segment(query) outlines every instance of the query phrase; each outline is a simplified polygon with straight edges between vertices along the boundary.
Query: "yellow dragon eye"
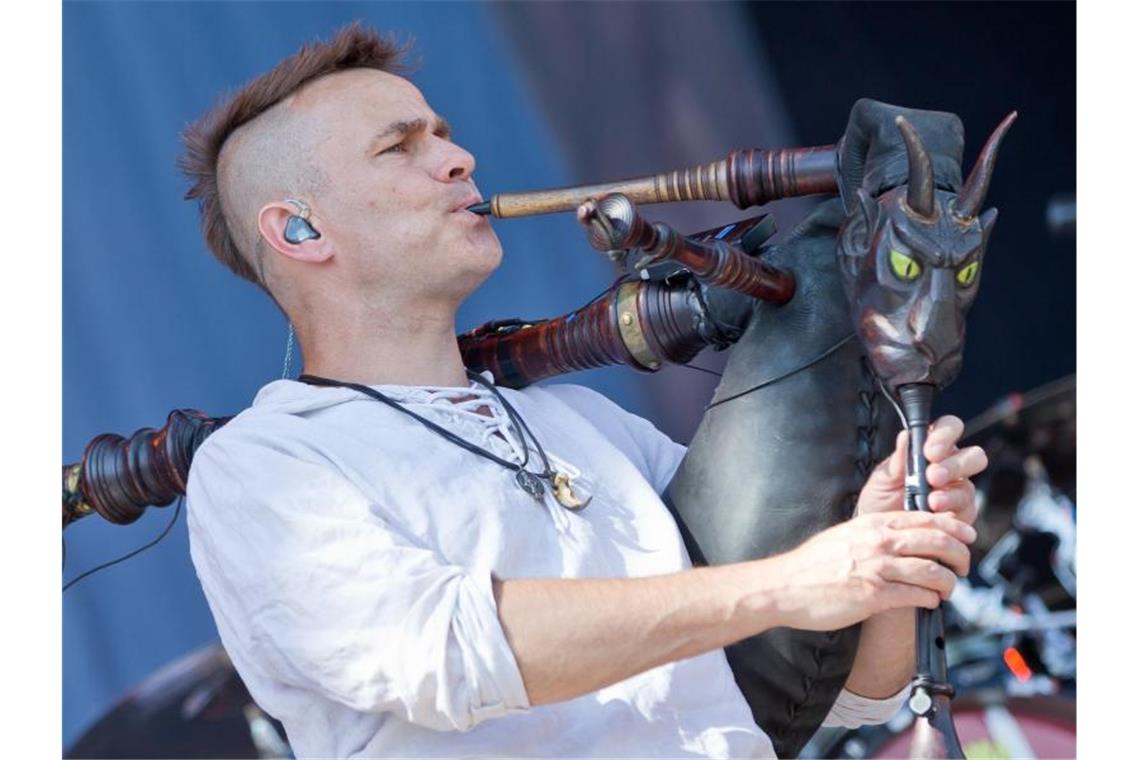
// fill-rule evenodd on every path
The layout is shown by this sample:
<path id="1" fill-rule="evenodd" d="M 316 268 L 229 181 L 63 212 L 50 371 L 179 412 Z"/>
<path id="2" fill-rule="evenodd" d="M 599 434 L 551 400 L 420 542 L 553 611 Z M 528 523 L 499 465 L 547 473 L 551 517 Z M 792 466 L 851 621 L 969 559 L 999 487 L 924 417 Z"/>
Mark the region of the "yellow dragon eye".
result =
<path id="1" fill-rule="evenodd" d="M 978 262 L 974 261 L 964 266 L 957 271 L 956 278 L 959 285 L 963 287 L 967 287 L 973 283 L 976 278 L 979 266 Z"/>
<path id="2" fill-rule="evenodd" d="M 917 279 L 920 275 L 922 271 L 921 265 L 914 259 L 895 249 L 891 249 L 889 259 L 890 265 L 894 274 L 902 280 L 908 282 Z"/>

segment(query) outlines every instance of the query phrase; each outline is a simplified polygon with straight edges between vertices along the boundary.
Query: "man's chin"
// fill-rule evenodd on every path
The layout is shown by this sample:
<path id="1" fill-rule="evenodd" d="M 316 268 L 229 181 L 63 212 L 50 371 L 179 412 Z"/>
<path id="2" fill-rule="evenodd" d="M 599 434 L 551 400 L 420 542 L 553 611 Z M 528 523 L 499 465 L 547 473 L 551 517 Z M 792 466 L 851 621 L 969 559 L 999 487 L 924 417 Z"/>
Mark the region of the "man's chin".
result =
<path id="1" fill-rule="evenodd" d="M 470 260 L 471 266 L 483 272 L 484 278 L 492 273 L 502 264 L 503 252 L 498 240 L 494 237 L 493 241 L 479 241 L 483 243 L 472 245 Z"/>
<path id="2" fill-rule="evenodd" d="M 492 228 L 488 225 L 485 231 L 479 230 L 477 234 L 467 238 L 473 260 L 482 262 L 489 267 L 488 274 L 496 269 L 501 264 L 503 256 L 503 249 L 500 241 Z"/>
<path id="3" fill-rule="evenodd" d="M 456 268 L 453 273 L 464 293 L 464 299 L 482 285 L 500 266 L 502 259 L 502 250 L 496 239 L 493 245 L 474 245 L 465 251 L 461 261 L 457 262 Z"/>

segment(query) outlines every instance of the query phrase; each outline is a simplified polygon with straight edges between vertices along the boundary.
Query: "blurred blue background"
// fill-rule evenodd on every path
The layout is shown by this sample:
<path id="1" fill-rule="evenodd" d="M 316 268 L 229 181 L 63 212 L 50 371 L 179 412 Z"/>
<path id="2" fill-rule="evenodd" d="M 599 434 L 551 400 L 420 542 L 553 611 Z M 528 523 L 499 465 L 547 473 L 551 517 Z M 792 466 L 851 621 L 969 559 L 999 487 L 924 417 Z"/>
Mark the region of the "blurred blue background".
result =
<path id="1" fill-rule="evenodd" d="M 1071 4 L 773 4 L 173 3 L 64 3 L 63 146 L 63 462 L 77 461 L 92 436 L 161 426 L 172 408 L 196 408 L 213 415 L 230 415 L 247 406 L 260 386 L 280 376 L 287 324 L 267 298 L 213 261 L 200 237 L 195 206 L 181 199 L 187 186 L 175 168 L 181 130 L 226 92 L 267 69 L 302 44 L 354 20 L 414 36 L 422 64 L 412 78 L 478 161 L 476 179 L 484 194 L 646 174 L 714 160 L 738 146 L 768 147 L 834 143 L 857 97 L 957 112 L 967 126 L 967 163 L 1003 114 L 1016 107 L 1022 116 L 1003 149 L 989 200 L 1002 211 L 987 260 L 986 283 L 972 314 L 965 371 L 940 401 L 944 409 L 968 418 L 1010 391 L 1027 390 L 1075 370 L 1075 244 L 1045 229 L 1045 206 L 1054 195 L 1075 192 L 1075 6 Z M 217 636 L 189 558 L 184 520 L 168 538 L 138 557 L 86 580 L 64 595 L 63 736 L 66 746 L 141 678 Z M 495 222 L 506 252 L 503 266 L 459 312 L 460 331 L 496 318 L 553 316 L 583 304 L 613 280 L 612 266 L 588 247 L 570 216 Z M 568 376 L 601 391 L 686 442 L 715 383 L 708 375 L 670 367 L 650 377 L 619 368 Z M 137 547 L 159 533 L 172 512 L 154 509 L 130 527 L 116 527 L 93 518 L 68 528 L 66 578 Z M 650 214 L 691 232 L 745 216 L 728 204 L 690 204 L 654 209 Z M 770 207 L 785 231 L 812 206 L 811 200 L 792 200 Z M 696 363 L 718 368 L 724 356 L 710 355 Z"/>

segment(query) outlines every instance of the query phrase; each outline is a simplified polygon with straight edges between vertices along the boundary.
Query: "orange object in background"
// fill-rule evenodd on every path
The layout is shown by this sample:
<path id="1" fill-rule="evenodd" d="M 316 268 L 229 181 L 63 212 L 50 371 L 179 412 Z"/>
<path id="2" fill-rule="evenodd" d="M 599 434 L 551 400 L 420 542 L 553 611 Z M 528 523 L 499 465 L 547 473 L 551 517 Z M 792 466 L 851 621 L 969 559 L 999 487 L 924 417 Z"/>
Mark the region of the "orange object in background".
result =
<path id="1" fill-rule="evenodd" d="M 1020 652 L 1015 647 L 1007 647 L 1003 653 L 1003 660 L 1015 677 L 1021 682 L 1027 682 L 1033 674 L 1031 668 L 1028 666 Z"/>

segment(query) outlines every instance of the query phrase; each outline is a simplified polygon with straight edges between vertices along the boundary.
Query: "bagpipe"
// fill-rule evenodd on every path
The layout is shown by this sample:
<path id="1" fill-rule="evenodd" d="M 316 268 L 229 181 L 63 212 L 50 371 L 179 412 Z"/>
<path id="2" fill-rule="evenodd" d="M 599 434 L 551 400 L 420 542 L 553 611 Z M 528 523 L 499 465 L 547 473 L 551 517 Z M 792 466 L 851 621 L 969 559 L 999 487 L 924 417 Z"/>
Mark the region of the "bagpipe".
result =
<path id="1" fill-rule="evenodd" d="M 888 454 L 900 423 L 911 431 L 905 508 L 928 510 L 923 448 L 934 394 L 953 380 L 961 367 L 966 312 L 977 294 L 985 249 L 997 210 L 982 211 L 1001 141 L 1017 114 L 1011 113 L 992 133 L 964 182 L 961 173 L 963 128 L 954 114 L 899 108 L 867 99 L 856 102 L 842 138 L 836 145 L 778 150 L 738 149 L 719 162 L 627 181 L 494 196 L 471 210 L 500 219 L 575 210 L 591 246 L 611 257 L 627 273 L 597 298 L 570 313 L 547 320 L 494 320 L 457 337 L 467 368 L 491 371 L 497 384 L 516 388 L 570 372 L 616 364 L 646 372 L 689 362 L 707 347 L 732 350 L 713 398 L 663 499 L 676 518 L 694 565 L 754 560 L 792 549 L 808 537 L 852 516 L 859 492 L 876 462 Z M 135 521 L 147 507 L 168 505 L 184 492 L 195 449 L 230 418 L 177 409 L 160 429 L 144 428 L 127 437 L 106 433 L 90 441 L 80 462 L 63 465 L 62 527 L 93 513 L 119 525 Z M 858 645 L 859 625 L 828 633 L 775 628 L 725 648 L 736 681 L 780 757 L 794 756 L 818 728 L 846 680 Z M 952 722 L 941 609 L 916 612 L 916 673 L 908 703 L 916 718 L 915 757 L 964 757 Z M 830 195 L 782 241 L 773 243 L 775 224 L 764 214 L 688 236 L 642 217 L 638 204 L 709 200 L 730 201 L 742 210 L 805 195 Z"/>

